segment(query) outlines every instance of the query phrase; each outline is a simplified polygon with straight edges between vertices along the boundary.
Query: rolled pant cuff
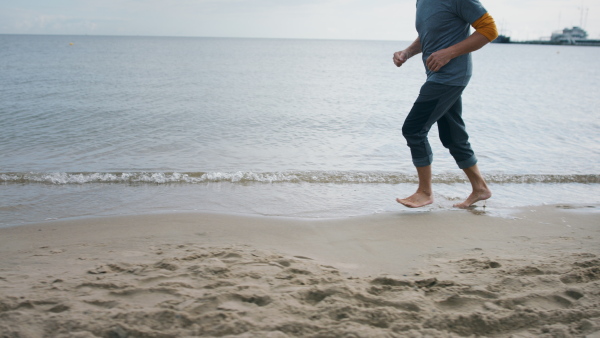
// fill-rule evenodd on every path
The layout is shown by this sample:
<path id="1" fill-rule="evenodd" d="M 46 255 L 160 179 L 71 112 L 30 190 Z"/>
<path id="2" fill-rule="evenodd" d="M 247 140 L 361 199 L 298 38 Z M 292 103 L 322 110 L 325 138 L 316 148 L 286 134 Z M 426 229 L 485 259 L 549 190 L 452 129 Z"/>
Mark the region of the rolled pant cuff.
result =
<path id="1" fill-rule="evenodd" d="M 465 169 L 473 166 L 473 165 L 477 164 L 477 159 L 475 155 L 474 155 L 469 158 L 469 159 L 461 161 L 458 161 L 457 164 L 460 169 Z"/>
<path id="2" fill-rule="evenodd" d="M 428 155 L 430 156 L 419 158 L 413 158 L 413 163 L 415 167 L 423 167 L 431 165 L 433 160 L 433 155 Z"/>

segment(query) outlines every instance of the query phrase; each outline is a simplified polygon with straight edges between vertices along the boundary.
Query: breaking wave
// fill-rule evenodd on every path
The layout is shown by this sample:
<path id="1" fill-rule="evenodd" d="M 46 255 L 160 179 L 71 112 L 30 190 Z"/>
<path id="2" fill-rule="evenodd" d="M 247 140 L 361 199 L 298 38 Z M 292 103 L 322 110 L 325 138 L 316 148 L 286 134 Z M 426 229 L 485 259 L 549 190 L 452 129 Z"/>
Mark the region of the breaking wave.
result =
<path id="1" fill-rule="evenodd" d="M 55 185 L 101 183 L 124 184 L 196 184 L 216 182 L 224 182 L 245 184 L 256 183 L 321 183 L 344 184 L 388 184 L 415 183 L 419 181 L 416 175 L 388 172 L 317 171 L 259 172 L 244 171 L 232 172 L 134 172 L 64 173 L 0 173 L 0 183 L 7 184 L 50 184 Z M 600 183 L 600 175 L 596 174 L 552 175 L 517 174 L 491 174 L 484 176 L 488 182 L 497 184 L 508 183 L 524 184 L 541 183 L 572 183 L 595 184 Z M 463 183 L 468 181 L 461 172 L 456 174 L 444 174 L 434 175 L 432 182 L 446 184 Z"/>

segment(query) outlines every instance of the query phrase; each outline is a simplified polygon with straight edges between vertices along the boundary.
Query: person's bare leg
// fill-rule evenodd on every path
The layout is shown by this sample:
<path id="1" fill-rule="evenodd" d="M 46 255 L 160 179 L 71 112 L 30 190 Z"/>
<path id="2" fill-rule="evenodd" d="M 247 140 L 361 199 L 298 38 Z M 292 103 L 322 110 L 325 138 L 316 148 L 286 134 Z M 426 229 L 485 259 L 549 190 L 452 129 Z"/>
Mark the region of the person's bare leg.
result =
<path id="1" fill-rule="evenodd" d="M 407 207 L 414 208 L 418 208 L 433 203 L 432 180 L 432 174 L 431 165 L 423 167 L 416 167 L 418 175 L 419 181 L 419 185 L 417 191 L 412 195 L 404 199 L 397 198 L 396 201 L 401 204 Z"/>
<path id="2" fill-rule="evenodd" d="M 479 170 L 477 165 L 473 166 L 465 169 L 463 169 L 469 180 L 472 186 L 472 192 L 469 196 L 464 202 L 454 205 L 454 207 L 463 208 L 467 208 L 479 201 L 486 200 L 490 198 L 492 194 Z"/>

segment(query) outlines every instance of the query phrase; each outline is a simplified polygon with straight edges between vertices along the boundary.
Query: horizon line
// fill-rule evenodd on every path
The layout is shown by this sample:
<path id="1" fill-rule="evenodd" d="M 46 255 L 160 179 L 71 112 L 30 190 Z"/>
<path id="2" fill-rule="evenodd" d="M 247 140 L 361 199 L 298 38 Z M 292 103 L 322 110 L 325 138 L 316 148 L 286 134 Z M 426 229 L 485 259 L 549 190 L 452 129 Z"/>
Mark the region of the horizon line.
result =
<path id="1" fill-rule="evenodd" d="M 118 37 L 163 38 L 195 38 L 218 39 L 253 39 L 276 40 L 311 40 L 334 41 L 358 41 L 381 42 L 411 42 L 411 40 L 397 40 L 375 39 L 366 39 L 330 38 L 312 38 L 290 37 L 252 37 L 230 36 L 203 36 L 181 35 L 140 35 L 126 34 L 120 35 L 98 34 L 64 34 L 42 33 L 0 33 L 0 35 L 9 36 L 7 35 L 20 36 L 48 36 L 93 37 Z"/>

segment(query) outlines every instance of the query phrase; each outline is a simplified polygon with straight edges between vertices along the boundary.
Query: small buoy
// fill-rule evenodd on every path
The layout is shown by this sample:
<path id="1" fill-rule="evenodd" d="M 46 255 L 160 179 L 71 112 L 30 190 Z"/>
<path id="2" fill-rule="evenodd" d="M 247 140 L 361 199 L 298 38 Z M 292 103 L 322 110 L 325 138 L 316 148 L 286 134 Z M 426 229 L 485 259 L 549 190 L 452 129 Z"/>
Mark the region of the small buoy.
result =
<path id="1" fill-rule="evenodd" d="M 71 45 L 71 46 L 75 44 L 71 42 L 71 43 L 68 44 Z"/>

